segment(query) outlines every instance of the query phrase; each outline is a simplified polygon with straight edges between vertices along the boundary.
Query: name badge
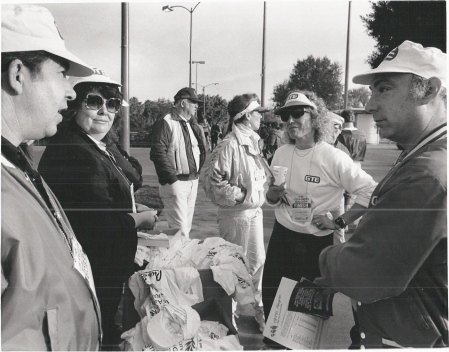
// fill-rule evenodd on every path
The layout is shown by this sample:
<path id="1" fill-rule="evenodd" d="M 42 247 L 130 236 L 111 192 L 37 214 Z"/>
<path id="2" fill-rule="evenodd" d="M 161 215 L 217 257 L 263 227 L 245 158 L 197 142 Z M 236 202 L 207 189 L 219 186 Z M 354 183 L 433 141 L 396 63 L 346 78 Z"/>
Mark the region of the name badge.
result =
<path id="1" fill-rule="evenodd" d="M 71 239 L 74 264 L 74 268 L 80 273 L 87 282 L 92 292 L 96 295 L 95 287 L 92 274 L 90 263 L 87 256 L 84 252 L 80 244 L 74 236 Z"/>
<path id="2" fill-rule="evenodd" d="M 291 198 L 291 205 L 289 209 L 289 213 L 292 221 L 299 222 L 310 222 L 312 215 L 312 206 L 311 197 L 306 195 L 296 195 Z"/>

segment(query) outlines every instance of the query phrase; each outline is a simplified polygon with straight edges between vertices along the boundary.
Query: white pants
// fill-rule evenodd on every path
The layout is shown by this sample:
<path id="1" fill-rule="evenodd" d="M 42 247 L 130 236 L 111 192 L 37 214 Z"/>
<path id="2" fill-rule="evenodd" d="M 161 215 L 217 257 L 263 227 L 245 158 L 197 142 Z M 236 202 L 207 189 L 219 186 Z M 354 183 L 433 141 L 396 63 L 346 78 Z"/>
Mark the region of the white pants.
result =
<path id="1" fill-rule="evenodd" d="M 177 181 L 171 185 L 169 184 L 159 185 L 159 193 L 164 205 L 164 213 L 167 218 L 168 226 L 171 228 L 179 228 L 184 236 L 189 237 L 190 229 L 191 231 L 193 217 L 197 195 L 198 183 L 198 179 L 194 180 L 186 181 Z"/>
<path id="2" fill-rule="evenodd" d="M 218 217 L 217 215 L 220 236 L 227 241 L 241 246 L 249 262 L 249 274 L 251 275 L 255 290 L 256 307 L 262 307 L 262 300 L 261 296 L 262 288 L 262 277 L 265 260 L 264 234 L 263 229 L 263 213 L 261 208 L 253 209 L 239 211 L 220 209 L 218 211 Z"/>

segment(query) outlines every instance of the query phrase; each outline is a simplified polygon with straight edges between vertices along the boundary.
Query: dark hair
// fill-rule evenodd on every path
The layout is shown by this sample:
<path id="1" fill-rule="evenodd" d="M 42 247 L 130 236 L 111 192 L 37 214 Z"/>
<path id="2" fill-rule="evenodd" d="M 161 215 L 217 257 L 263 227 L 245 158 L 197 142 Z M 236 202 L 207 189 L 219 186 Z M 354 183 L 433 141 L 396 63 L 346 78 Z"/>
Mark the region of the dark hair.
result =
<path id="1" fill-rule="evenodd" d="M 230 117 L 228 128 L 228 134 L 232 129 L 232 123 L 237 124 L 243 122 L 245 116 L 243 116 L 234 122 L 234 117 L 240 112 L 244 110 L 252 101 L 257 101 L 260 105 L 260 101 L 256 93 L 246 93 L 246 94 L 238 95 L 233 98 L 228 104 L 227 110 Z"/>
<path id="2" fill-rule="evenodd" d="M 33 78 L 40 72 L 41 65 L 47 60 L 52 60 L 64 67 L 66 69 L 70 67 L 69 61 L 58 56 L 52 54 L 45 51 L 26 51 L 24 52 L 3 52 L 1 55 L 1 72 L 4 73 L 9 67 L 13 60 L 17 59 L 22 61 L 25 66 L 30 70 Z"/>
<path id="3" fill-rule="evenodd" d="M 343 110 L 340 115 L 344 118 L 345 123 L 355 122 L 355 115 L 353 111 L 351 110 Z"/>
<path id="4" fill-rule="evenodd" d="M 120 91 L 118 86 L 112 84 L 89 82 L 83 82 L 73 86 L 76 93 L 76 99 L 68 102 L 68 108 L 64 114 L 64 119 L 60 126 L 63 127 L 71 120 L 75 119 L 76 113 L 79 108 L 88 94 L 94 92 L 100 93 L 105 99 L 114 98 L 122 99 L 122 94 Z M 102 140 L 107 145 L 116 144 L 119 140 L 119 135 L 121 123 L 121 117 L 120 113 L 117 113 L 111 128 Z"/>

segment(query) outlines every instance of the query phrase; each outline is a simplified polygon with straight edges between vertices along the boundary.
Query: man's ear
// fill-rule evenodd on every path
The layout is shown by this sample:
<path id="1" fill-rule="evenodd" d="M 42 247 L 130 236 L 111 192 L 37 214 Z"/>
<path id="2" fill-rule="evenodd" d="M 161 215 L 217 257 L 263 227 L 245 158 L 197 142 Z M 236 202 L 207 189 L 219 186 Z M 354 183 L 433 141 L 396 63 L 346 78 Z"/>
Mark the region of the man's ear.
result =
<path id="1" fill-rule="evenodd" d="M 24 74 L 27 69 L 21 60 L 15 58 L 10 64 L 6 72 L 5 78 L 7 84 L 13 93 L 13 94 L 18 95 L 22 93 L 24 84 L 25 78 Z"/>
<path id="2" fill-rule="evenodd" d="M 436 77 L 432 77 L 428 79 L 428 88 L 423 99 L 425 103 L 428 103 L 436 98 L 441 89 L 442 85 L 442 83 L 440 79 Z"/>

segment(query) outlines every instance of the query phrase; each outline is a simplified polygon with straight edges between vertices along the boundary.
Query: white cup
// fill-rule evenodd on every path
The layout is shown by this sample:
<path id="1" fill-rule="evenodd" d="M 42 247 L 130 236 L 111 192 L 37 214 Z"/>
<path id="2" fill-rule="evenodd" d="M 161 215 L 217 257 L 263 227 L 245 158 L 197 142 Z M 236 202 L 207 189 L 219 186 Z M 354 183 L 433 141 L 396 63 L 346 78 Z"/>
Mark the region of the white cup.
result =
<path id="1" fill-rule="evenodd" d="M 285 182 L 286 177 L 288 169 L 287 167 L 279 166 L 273 166 L 272 168 L 273 174 L 275 178 L 274 185 L 280 186 L 281 184 Z"/>

